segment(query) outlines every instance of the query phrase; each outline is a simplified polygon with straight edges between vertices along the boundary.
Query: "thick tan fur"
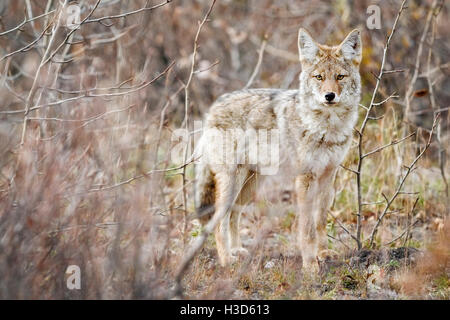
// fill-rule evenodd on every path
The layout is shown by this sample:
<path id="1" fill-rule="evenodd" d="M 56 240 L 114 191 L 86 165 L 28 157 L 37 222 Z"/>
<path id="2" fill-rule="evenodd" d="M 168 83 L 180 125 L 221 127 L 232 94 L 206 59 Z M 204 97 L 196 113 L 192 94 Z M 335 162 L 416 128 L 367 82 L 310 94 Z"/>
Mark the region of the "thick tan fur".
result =
<path id="1" fill-rule="evenodd" d="M 305 30 L 301 29 L 299 33 L 299 50 L 302 67 L 299 90 L 257 89 L 239 91 L 223 95 L 214 103 L 206 117 L 205 129 L 212 129 L 225 134 L 237 129 L 237 134 L 228 136 L 231 148 L 218 147 L 218 141 L 203 133 L 197 152 L 205 158 L 207 154 L 209 161 L 201 161 L 196 167 L 196 204 L 199 215 L 207 216 L 210 212 L 223 217 L 216 229 L 215 236 L 220 264 L 227 265 L 239 255 L 247 251 L 242 247 L 239 235 L 239 223 L 242 207 L 251 201 L 255 190 L 256 179 L 267 160 L 258 158 L 257 163 L 248 162 L 248 146 L 239 142 L 247 136 L 247 130 L 266 130 L 271 140 L 276 138 L 275 129 L 279 134 L 279 171 L 289 177 L 294 177 L 298 215 L 297 245 L 301 251 L 304 267 L 316 269 L 318 260 L 328 253 L 326 229 L 327 212 L 334 196 L 333 183 L 338 166 L 344 159 L 350 146 L 354 126 L 356 122 L 360 91 L 359 65 L 361 60 L 361 43 L 359 30 L 353 30 L 339 46 L 330 47 L 317 44 Z M 224 161 L 224 154 L 228 160 L 236 154 L 241 155 L 239 161 Z"/>

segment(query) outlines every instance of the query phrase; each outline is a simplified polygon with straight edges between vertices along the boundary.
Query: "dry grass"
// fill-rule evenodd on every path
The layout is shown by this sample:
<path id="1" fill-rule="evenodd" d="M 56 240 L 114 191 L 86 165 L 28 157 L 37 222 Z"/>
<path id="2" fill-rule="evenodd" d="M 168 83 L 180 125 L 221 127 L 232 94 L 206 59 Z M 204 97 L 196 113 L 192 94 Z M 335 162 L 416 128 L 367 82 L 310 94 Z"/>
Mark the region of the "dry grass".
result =
<path id="1" fill-rule="evenodd" d="M 450 221 L 447 219 L 438 233 L 435 240 L 428 244 L 428 248 L 418 260 L 414 268 L 403 270 L 397 277 L 397 285 L 403 294 L 417 298 L 425 298 L 450 299 L 450 282 L 449 278 L 450 264 L 449 246 L 450 242 L 449 236 L 450 234 Z"/>

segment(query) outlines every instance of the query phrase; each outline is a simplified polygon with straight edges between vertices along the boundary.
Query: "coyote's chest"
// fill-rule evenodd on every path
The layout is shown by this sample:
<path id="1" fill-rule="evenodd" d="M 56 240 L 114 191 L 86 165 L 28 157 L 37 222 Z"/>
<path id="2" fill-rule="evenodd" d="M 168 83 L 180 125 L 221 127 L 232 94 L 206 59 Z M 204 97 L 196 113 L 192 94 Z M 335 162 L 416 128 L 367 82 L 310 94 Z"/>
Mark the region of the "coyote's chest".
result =
<path id="1" fill-rule="evenodd" d="M 283 155 L 285 160 L 290 163 L 294 170 L 301 174 L 310 173 L 319 175 L 328 168 L 337 166 L 343 161 L 345 156 L 349 149 L 354 122 L 354 118 L 353 114 L 344 115 L 333 112 L 307 112 L 297 113 L 290 116 L 284 125 L 284 138 Z"/>

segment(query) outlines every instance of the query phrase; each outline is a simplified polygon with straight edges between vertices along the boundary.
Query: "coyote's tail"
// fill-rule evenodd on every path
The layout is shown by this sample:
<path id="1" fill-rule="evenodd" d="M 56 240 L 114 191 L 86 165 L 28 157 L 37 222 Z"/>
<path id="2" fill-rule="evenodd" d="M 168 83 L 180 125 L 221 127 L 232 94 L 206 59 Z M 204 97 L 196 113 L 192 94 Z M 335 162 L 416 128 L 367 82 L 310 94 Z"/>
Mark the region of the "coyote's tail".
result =
<path id="1" fill-rule="evenodd" d="M 202 220 L 207 217 L 214 212 L 215 194 L 215 181 L 214 176 L 210 169 L 209 165 L 205 159 L 201 159 L 195 166 L 195 202 L 197 217 Z"/>

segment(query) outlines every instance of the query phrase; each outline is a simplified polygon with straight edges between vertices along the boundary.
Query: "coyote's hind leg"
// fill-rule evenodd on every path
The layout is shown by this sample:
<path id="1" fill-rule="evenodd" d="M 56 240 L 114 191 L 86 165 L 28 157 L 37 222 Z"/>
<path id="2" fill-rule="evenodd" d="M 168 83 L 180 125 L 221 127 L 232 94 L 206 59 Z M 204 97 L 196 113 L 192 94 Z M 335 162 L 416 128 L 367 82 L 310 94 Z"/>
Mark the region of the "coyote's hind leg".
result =
<path id="1" fill-rule="evenodd" d="M 240 221 L 242 214 L 242 212 L 251 200 L 254 194 L 256 185 L 256 173 L 242 170 L 239 174 L 238 180 L 242 181 L 242 187 L 236 200 L 236 203 L 231 213 L 230 222 L 231 220 L 231 248 L 233 256 L 238 256 L 247 255 L 248 253 L 247 249 L 243 248 L 240 237 Z"/>
<path id="2" fill-rule="evenodd" d="M 220 263 L 223 266 L 231 263 L 234 259 L 232 253 L 232 249 L 236 249 L 238 245 L 240 250 L 239 228 L 240 212 L 233 211 L 231 209 L 239 194 L 245 185 L 248 175 L 248 171 L 244 168 L 238 168 L 234 173 L 224 172 L 216 173 L 215 177 L 216 181 L 216 204 L 215 202 L 216 211 L 215 216 L 220 211 L 226 211 L 226 212 L 216 228 L 215 233 L 216 244 Z"/>

